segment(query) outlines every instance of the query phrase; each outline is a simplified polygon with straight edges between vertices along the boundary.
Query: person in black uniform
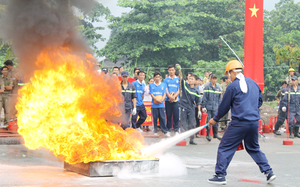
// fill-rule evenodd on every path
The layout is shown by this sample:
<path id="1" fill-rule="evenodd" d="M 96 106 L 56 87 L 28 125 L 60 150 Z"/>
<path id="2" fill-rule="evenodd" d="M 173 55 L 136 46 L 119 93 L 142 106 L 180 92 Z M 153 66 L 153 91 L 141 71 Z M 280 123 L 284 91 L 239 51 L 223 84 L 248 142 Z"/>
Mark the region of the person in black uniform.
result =
<path id="1" fill-rule="evenodd" d="M 281 110 L 283 106 L 282 107 L 283 101 L 284 96 L 288 90 L 287 83 L 285 80 L 282 85 L 283 85 L 283 87 L 280 91 L 279 90 L 277 94 L 278 100 L 280 97 L 279 108 L 279 114 L 277 120 L 277 122 L 275 124 L 275 129 L 273 133 L 276 135 L 281 135 L 278 131 L 280 127 L 281 126 L 282 126 L 285 120 L 286 118 L 287 120 L 287 113 L 286 111 L 284 112 Z"/>
<path id="2" fill-rule="evenodd" d="M 179 76 L 181 83 L 182 88 L 181 89 L 180 102 L 179 107 L 180 105 L 180 120 L 179 122 L 180 132 L 184 132 L 187 130 L 193 129 L 196 127 L 195 112 L 195 107 L 194 109 L 195 103 L 198 108 L 198 118 L 201 119 L 202 115 L 200 108 L 201 99 L 200 92 L 195 86 L 196 80 L 196 75 L 191 74 L 188 79 L 189 84 L 183 79 L 180 65 L 177 64 L 176 67 L 179 71 Z M 192 145 L 196 145 L 198 144 L 194 142 L 194 136 L 193 134 L 190 138 L 190 144 Z M 188 129 L 187 126 L 187 119 L 188 121 Z"/>
<path id="3" fill-rule="evenodd" d="M 136 115 L 136 102 L 137 104 L 136 98 L 137 98 L 134 85 L 128 82 L 129 73 L 127 71 L 123 71 L 122 74 L 121 88 L 122 88 L 122 94 L 124 98 L 125 112 L 125 122 L 121 124 L 121 125 L 124 130 L 129 127 L 129 122 L 130 114 L 135 115 Z"/>
<path id="4" fill-rule="evenodd" d="M 289 91 L 286 91 L 283 100 L 282 107 L 282 111 L 284 112 L 288 112 L 288 118 L 290 137 L 291 138 L 297 137 L 300 138 L 299 132 L 300 122 L 300 109 L 299 111 L 300 105 L 300 88 L 298 85 L 298 78 L 297 76 L 293 76 L 291 79 L 292 81 L 291 85 L 289 89 L 290 89 L 290 93 L 289 92 Z M 288 98 L 290 94 L 290 97 L 290 103 L 288 103 L 289 99 Z M 297 122 L 295 124 L 295 118 Z M 292 134 L 294 131 L 294 136 Z M 288 108 L 289 105 L 289 110 Z"/>

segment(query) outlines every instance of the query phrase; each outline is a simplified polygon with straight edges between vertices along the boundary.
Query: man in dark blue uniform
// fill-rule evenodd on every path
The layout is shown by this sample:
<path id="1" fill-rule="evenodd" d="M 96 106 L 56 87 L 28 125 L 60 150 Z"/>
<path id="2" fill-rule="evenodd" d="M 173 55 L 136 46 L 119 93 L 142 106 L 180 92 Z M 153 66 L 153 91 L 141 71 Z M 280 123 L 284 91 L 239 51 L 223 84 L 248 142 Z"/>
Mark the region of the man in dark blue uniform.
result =
<path id="1" fill-rule="evenodd" d="M 287 120 L 287 114 L 286 110 L 285 112 L 282 111 L 283 103 L 283 99 L 288 90 L 288 87 L 284 86 L 286 87 L 283 87 L 277 94 L 279 98 L 280 96 L 279 109 L 279 114 L 277 120 L 276 124 L 275 122 L 275 127 L 274 134 L 277 135 L 281 135 L 278 131 L 280 127 L 281 126 L 282 126 L 285 120 L 286 118 Z M 287 83 L 285 80 L 282 85 L 287 85 Z"/>
<path id="2" fill-rule="evenodd" d="M 129 73 L 127 71 L 123 71 L 121 75 L 122 75 L 122 83 L 121 81 L 122 94 L 124 98 L 125 117 L 125 122 L 123 122 L 121 126 L 124 130 L 129 127 L 129 122 L 130 114 L 135 115 L 136 115 L 136 95 L 135 86 L 132 84 L 128 82 Z"/>
<path id="3" fill-rule="evenodd" d="M 288 118 L 290 137 L 291 138 L 297 137 L 300 138 L 299 132 L 300 122 L 300 109 L 299 111 L 300 105 L 300 87 L 296 86 L 298 85 L 298 77 L 296 76 L 294 76 L 291 78 L 292 82 L 290 87 L 289 85 L 289 91 L 285 92 L 284 99 L 283 97 L 282 110 L 284 112 L 288 112 Z M 295 124 L 295 118 L 297 122 Z M 294 136 L 292 134 L 294 131 Z M 289 98 L 290 96 L 290 100 Z"/>
<path id="4" fill-rule="evenodd" d="M 207 121 L 214 116 L 217 111 L 218 107 L 221 102 L 222 98 L 222 94 L 221 89 L 216 83 L 217 83 L 217 75 L 215 74 L 211 74 L 210 78 L 211 80 L 209 84 L 205 87 L 203 92 L 202 107 L 202 111 L 205 113 L 207 113 Z M 213 124 L 213 138 L 217 138 L 217 139 L 221 140 L 221 137 L 218 136 L 218 124 L 217 122 L 214 126 Z M 208 126 L 207 128 L 206 126 L 207 132 L 206 140 L 211 141 L 210 132 L 210 126 Z"/>
<path id="5" fill-rule="evenodd" d="M 239 61 L 234 60 L 227 63 L 225 75 L 228 75 L 232 83 L 227 88 L 226 92 L 215 116 L 208 123 L 210 126 L 215 124 L 228 112 L 231 106 L 232 120 L 229 125 L 223 136 L 218 149 L 217 160 L 215 171 L 216 175 L 207 181 L 210 183 L 219 184 L 226 184 L 225 176 L 227 175 L 226 171 L 240 143 L 244 140 L 245 149 L 259 167 L 260 171 L 266 175 L 268 184 L 276 178 L 273 172 L 264 153 L 260 149 L 258 141 L 258 121 L 260 118 L 259 107 L 261 107 L 263 101 L 261 91 L 258 85 L 250 78 L 245 78 L 242 72 L 243 67 Z"/>
<path id="6" fill-rule="evenodd" d="M 185 132 L 187 130 L 193 129 L 196 127 L 195 108 L 195 104 L 198 108 L 198 119 L 201 119 L 202 115 L 200 108 L 201 100 L 200 92 L 196 87 L 195 85 L 197 76 L 192 74 L 188 77 L 189 84 L 183 78 L 180 65 L 177 64 L 176 66 L 179 71 L 179 77 L 181 82 L 182 88 L 181 87 L 180 110 L 180 120 L 179 124 L 181 132 Z M 194 136 L 193 134 L 190 138 L 190 142 L 188 142 L 192 145 L 196 145 L 198 144 L 194 142 Z M 188 121 L 188 128 L 187 125 L 187 119 Z"/>

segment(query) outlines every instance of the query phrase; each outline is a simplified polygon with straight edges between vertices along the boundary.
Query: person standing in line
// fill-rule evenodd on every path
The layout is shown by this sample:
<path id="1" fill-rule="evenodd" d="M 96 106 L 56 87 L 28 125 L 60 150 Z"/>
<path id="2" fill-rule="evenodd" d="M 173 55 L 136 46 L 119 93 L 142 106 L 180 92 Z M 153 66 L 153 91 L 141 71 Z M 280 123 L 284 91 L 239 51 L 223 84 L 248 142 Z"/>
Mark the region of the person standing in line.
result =
<path id="1" fill-rule="evenodd" d="M 124 70 L 124 68 L 125 67 L 121 66 L 119 68 L 119 75 L 117 76 L 120 76 Z"/>
<path id="2" fill-rule="evenodd" d="M 2 76 L 1 78 L 3 86 L 1 87 L 4 88 L 4 92 L 0 91 L 2 92 L 1 96 L 2 95 L 1 109 L 4 108 L 5 119 L 4 122 L 4 127 L 7 128 L 10 120 L 10 108 L 9 103 L 10 105 L 10 99 L 13 88 L 13 81 L 12 79 L 8 77 L 9 70 L 8 67 L 5 66 L 1 68 Z"/>
<path id="3" fill-rule="evenodd" d="M 117 67 L 113 67 L 113 69 L 112 74 L 116 74 L 118 77 L 119 73 L 119 67 L 115 66 Z"/>
<path id="4" fill-rule="evenodd" d="M 165 121 L 165 107 L 164 102 L 166 95 L 166 86 L 165 84 L 161 82 L 161 73 L 157 71 L 154 74 L 154 83 L 150 84 L 149 89 L 150 90 L 149 93 L 151 95 L 152 99 L 151 107 L 153 119 L 154 129 L 154 134 L 157 135 L 158 130 L 157 125 L 157 121 L 159 118 L 160 127 L 166 138 L 171 136 L 167 133 L 168 131 Z"/>
<path id="5" fill-rule="evenodd" d="M 291 67 L 288 71 L 289 76 L 287 76 L 285 80 L 289 86 L 290 84 L 291 86 L 292 81 L 291 83 L 291 78 L 294 76 L 295 72 L 296 71 L 292 68 Z"/>
<path id="6" fill-rule="evenodd" d="M 239 61 L 234 60 L 227 63 L 225 74 L 228 75 L 232 83 L 227 88 L 222 101 L 217 112 L 212 119 L 209 120 L 208 125 L 211 126 L 216 124 L 231 108 L 232 120 L 224 134 L 218 148 L 217 161 L 215 168 L 215 176 L 207 181 L 210 183 L 221 185 L 226 184 L 226 177 L 227 173 L 226 171 L 239 145 L 244 141 L 244 145 L 247 152 L 249 154 L 259 167 L 260 171 L 265 174 L 268 184 L 277 178 L 276 177 L 273 172 L 264 153 L 260 149 L 258 139 L 259 135 L 258 130 L 258 121 L 260 118 L 260 114 L 259 109 L 263 103 L 261 91 L 256 82 L 249 78 L 245 77 L 242 73 L 243 67 Z"/>
<path id="7" fill-rule="evenodd" d="M 208 82 L 209 82 L 209 72 L 205 72 L 204 76 L 203 83 L 204 84 Z"/>
<path id="8" fill-rule="evenodd" d="M 221 89 L 216 83 L 218 79 L 216 74 L 212 74 L 210 83 L 204 88 L 204 92 L 202 102 L 202 111 L 205 113 L 207 113 L 207 121 L 214 116 L 217 111 L 222 98 L 221 97 Z M 217 139 L 221 140 L 221 137 L 218 136 L 218 123 L 216 123 L 213 127 L 213 138 L 217 138 Z M 210 126 L 208 126 L 207 128 L 206 126 L 207 132 L 206 139 L 209 141 L 211 141 L 210 132 Z"/>
<path id="9" fill-rule="evenodd" d="M 288 124 L 290 136 L 290 138 L 294 138 L 295 137 L 300 138 L 299 132 L 300 122 L 300 109 L 299 111 L 300 105 L 300 87 L 298 87 L 298 78 L 297 76 L 293 76 L 291 79 L 292 84 L 285 93 L 282 104 L 282 111 L 284 112 L 288 112 Z M 297 122 L 295 124 L 295 118 Z M 294 137 L 293 135 L 294 132 Z M 290 100 L 289 98 L 290 96 Z M 289 110 L 288 108 L 289 106 Z"/>
<path id="10" fill-rule="evenodd" d="M 145 78 L 145 72 L 141 70 L 137 72 L 138 79 L 132 83 L 135 87 L 137 99 L 137 103 L 136 105 L 137 111 L 136 115 L 133 115 L 131 121 L 132 119 L 132 125 L 133 127 L 141 132 L 143 132 L 141 128 L 140 128 L 141 126 L 145 121 L 147 117 L 146 109 L 144 104 L 143 102 L 145 90 L 145 84 L 143 83 Z M 139 117 L 138 122 L 137 119 L 138 115 Z"/>
<path id="11" fill-rule="evenodd" d="M 122 123 L 121 126 L 124 130 L 129 127 L 129 122 L 130 114 L 132 115 L 136 115 L 137 110 L 136 109 L 136 95 L 135 86 L 131 83 L 128 82 L 129 73 L 127 71 L 123 71 L 122 74 L 121 88 L 122 88 L 122 94 L 124 98 L 125 116 L 125 122 Z"/>
<path id="12" fill-rule="evenodd" d="M 222 91 L 222 99 L 226 91 L 227 85 L 228 87 L 229 81 L 228 76 L 225 76 L 221 78 L 222 82 L 220 86 Z M 225 122 L 220 122 L 220 126 L 221 130 L 225 130 L 227 127 L 227 121 L 223 121 Z M 227 120 L 228 114 L 227 114 L 220 120 Z"/>
<path id="13" fill-rule="evenodd" d="M 200 127 L 200 120 L 202 120 L 198 118 L 198 114 L 199 110 L 200 112 L 202 111 L 198 109 L 198 107 L 195 103 L 194 109 L 195 107 L 195 116 L 196 124 L 196 128 L 199 127 Z M 200 89 L 201 83 L 200 85 L 201 81 L 199 80 L 202 80 L 198 77 L 196 77 L 195 88 L 197 89 L 197 93 L 198 91 L 200 96 L 201 96 L 201 92 Z M 195 134 L 197 138 L 198 136 L 199 138 L 199 132 L 198 132 Z M 203 89 L 202 91 L 203 93 Z M 202 92 L 202 96 L 203 94 Z M 201 116 L 202 118 L 202 115 Z"/>
<path id="14" fill-rule="evenodd" d="M 133 78 L 137 80 L 138 78 L 138 73 L 140 70 L 140 68 L 139 67 L 135 67 L 134 70 L 134 77 Z"/>
<path id="15" fill-rule="evenodd" d="M 145 89 L 144 100 L 142 101 L 146 102 L 144 101 L 148 102 L 150 101 L 151 103 L 152 99 L 152 98 L 150 94 L 149 93 L 150 90 L 149 89 L 150 83 L 151 85 L 154 81 L 153 77 L 152 79 L 151 77 L 148 81 L 148 85 L 146 85 Z M 142 130 L 149 132 L 147 131 L 151 131 L 149 128 L 149 126 L 145 126 L 147 127 Z M 147 113 L 147 110 L 146 111 Z"/>
<path id="16" fill-rule="evenodd" d="M 175 132 L 175 136 L 179 134 L 179 105 L 180 97 L 179 99 L 180 89 L 179 79 L 175 74 L 176 70 L 174 65 L 169 65 L 168 68 L 169 77 L 164 80 L 164 82 L 166 85 L 166 94 L 167 96 L 165 101 L 165 105 L 167 118 L 167 122 L 168 134 L 170 135 L 172 127 L 172 121 L 173 123 L 173 127 Z"/>
<path id="17" fill-rule="evenodd" d="M 278 114 L 277 121 L 275 124 L 275 129 L 273 133 L 276 135 L 281 135 L 278 131 L 281 126 L 282 126 L 284 122 L 287 118 L 287 112 L 284 112 L 281 110 L 283 106 L 283 100 L 284 96 L 288 90 L 287 86 L 287 82 L 285 81 L 282 82 L 282 86 L 281 88 L 277 93 L 275 98 L 278 100 L 279 104 Z"/>
<path id="18" fill-rule="evenodd" d="M 189 77 L 188 83 L 184 80 L 182 75 L 181 66 L 177 63 L 176 67 L 179 71 L 179 77 L 181 82 L 182 88 L 181 88 L 180 109 L 180 119 L 179 124 L 180 128 L 180 132 L 184 132 L 188 130 L 193 129 L 196 127 L 195 111 L 195 105 L 197 106 L 198 110 L 198 116 L 197 114 L 198 119 L 201 119 L 202 115 L 200 106 L 201 100 L 200 91 L 196 89 L 195 85 L 197 76 L 192 74 Z M 190 138 L 190 142 L 188 142 L 192 145 L 196 145 L 198 144 L 194 142 L 194 133 Z M 188 119 L 188 124 L 187 122 Z"/>
<path id="19" fill-rule="evenodd" d="M 149 93 L 150 90 L 149 89 L 150 83 L 151 85 L 154 81 L 153 77 L 152 79 L 151 77 L 148 81 L 148 86 L 147 84 L 145 88 L 144 101 L 152 101 L 152 98 L 150 94 Z"/>

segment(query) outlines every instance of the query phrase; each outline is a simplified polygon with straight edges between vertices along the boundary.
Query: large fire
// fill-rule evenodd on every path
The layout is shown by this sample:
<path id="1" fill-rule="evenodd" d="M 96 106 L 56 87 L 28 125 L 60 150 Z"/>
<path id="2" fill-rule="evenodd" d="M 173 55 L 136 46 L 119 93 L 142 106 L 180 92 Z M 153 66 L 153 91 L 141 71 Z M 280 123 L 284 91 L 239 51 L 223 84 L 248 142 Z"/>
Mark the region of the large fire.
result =
<path id="1" fill-rule="evenodd" d="M 102 75 L 98 75 L 93 71 L 92 55 L 87 54 L 84 58 L 70 54 L 68 49 L 58 49 L 54 50 L 46 50 L 38 56 L 36 63 L 42 69 L 36 71 L 28 84 L 19 91 L 20 97 L 17 104 L 19 132 L 24 138 L 26 147 L 33 149 L 46 148 L 52 151 L 58 157 L 71 164 L 82 162 L 86 163 L 94 161 L 109 160 L 117 160 L 146 159 L 141 155 L 140 150 L 143 146 L 143 138 L 141 134 L 135 130 L 129 129 L 125 131 L 117 124 L 113 123 L 112 116 L 120 117 L 122 114 L 119 106 L 123 101 L 118 80 Z"/>

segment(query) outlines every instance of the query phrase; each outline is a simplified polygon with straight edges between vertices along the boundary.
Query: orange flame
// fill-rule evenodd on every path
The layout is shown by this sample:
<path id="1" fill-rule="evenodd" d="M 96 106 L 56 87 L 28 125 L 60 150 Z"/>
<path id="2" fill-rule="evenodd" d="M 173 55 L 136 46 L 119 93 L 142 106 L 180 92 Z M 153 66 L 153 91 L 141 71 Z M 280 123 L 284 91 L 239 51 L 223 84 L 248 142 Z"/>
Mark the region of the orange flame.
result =
<path id="1" fill-rule="evenodd" d="M 109 160 L 119 160 L 144 159 L 139 150 L 143 147 L 143 137 L 138 131 L 131 129 L 125 131 L 117 124 L 110 122 L 115 117 L 120 117 L 122 114 L 119 106 L 123 101 L 121 90 L 118 80 L 102 75 L 98 75 L 92 70 L 94 58 L 89 53 L 83 58 L 70 54 L 68 49 L 59 49 L 51 52 L 44 52 L 38 56 L 36 64 L 43 69 L 35 71 L 34 75 L 31 79 L 31 83 L 22 88 L 19 92 L 20 96 L 17 103 L 19 132 L 24 138 L 26 147 L 30 149 L 38 149 L 43 147 L 49 149 L 58 157 L 71 164 L 82 162 L 86 163 L 94 161 Z"/>

